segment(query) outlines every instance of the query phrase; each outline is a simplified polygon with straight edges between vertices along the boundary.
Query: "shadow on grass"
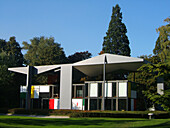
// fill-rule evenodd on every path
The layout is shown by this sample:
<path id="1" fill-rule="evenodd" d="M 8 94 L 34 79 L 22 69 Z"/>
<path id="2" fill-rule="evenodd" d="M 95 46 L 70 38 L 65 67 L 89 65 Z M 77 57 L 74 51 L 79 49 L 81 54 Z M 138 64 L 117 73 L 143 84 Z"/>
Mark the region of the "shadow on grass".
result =
<path id="1" fill-rule="evenodd" d="M 161 123 L 157 125 L 151 125 L 153 126 L 148 125 L 147 127 L 147 125 L 142 127 L 137 127 L 140 128 L 148 128 L 146 127 L 151 128 L 169 128 L 170 126 L 170 121 L 166 121 L 168 122 Z"/>
<path id="2" fill-rule="evenodd" d="M 32 118 L 33 119 L 24 118 L 26 119 L 22 118 L 1 118 L 0 121 L 0 123 L 8 124 L 9 125 L 13 125 L 14 127 L 18 125 L 37 126 L 43 126 L 41 127 L 51 125 L 56 126 L 60 126 L 62 127 L 71 125 L 74 126 L 74 125 L 77 126 L 79 125 L 80 127 L 83 126 L 88 126 L 93 125 L 98 126 L 103 125 L 105 124 L 109 126 L 109 125 L 113 125 L 112 126 L 117 124 L 130 123 L 138 121 L 144 121 L 142 120 L 120 120 L 104 119 L 93 119 L 87 118 L 89 119 L 84 118 L 68 119 L 40 119 Z"/>
<path id="3" fill-rule="evenodd" d="M 25 125 L 29 127 L 34 126 L 42 126 L 40 127 L 47 126 L 58 126 L 62 127 L 67 126 L 77 127 L 77 126 L 81 127 L 84 126 L 89 127 L 93 125 L 93 126 L 95 125 L 96 127 L 101 126 L 112 127 L 116 127 L 116 125 L 121 126 L 123 127 L 124 124 L 128 124 L 124 127 L 131 127 L 131 123 L 132 124 L 136 122 L 140 122 L 141 124 L 146 121 L 149 124 L 153 122 L 148 122 L 148 120 L 142 119 L 135 120 L 131 119 L 107 119 L 101 118 L 103 119 L 97 118 L 99 119 L 93 118 L 77 118 L 71 119 L 73 118 L 67 119 L 46 119 L 32 118 L 28 118 L 17 117 L 13 118 L 0 118 L 0 123 L 11 125 L 9 126 L 13 128 L 17 128 L 17 125 Z M 155 127 L 159 127 L 164 128 L 170 125 L 170 124 L 167 120 L 167 122 L 164 121 L 158 125 L 150 126 L 148 125 L 148 127 L 155 128 Z M 3 126 L 3 128 L 8 128 L 8 126 Z M 140 127 L 139 125 L 139 128 L 144 128 L 144 127 Z M 0 128 L 2 127 L 1 125 Z"/>

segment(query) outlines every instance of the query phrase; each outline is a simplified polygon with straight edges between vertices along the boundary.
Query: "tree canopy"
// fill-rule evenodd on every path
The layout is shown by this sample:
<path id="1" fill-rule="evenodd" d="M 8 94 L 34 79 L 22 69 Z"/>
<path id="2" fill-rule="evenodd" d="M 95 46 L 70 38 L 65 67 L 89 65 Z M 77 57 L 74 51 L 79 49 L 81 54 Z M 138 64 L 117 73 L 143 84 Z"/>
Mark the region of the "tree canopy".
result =
<path id="1" fill-rule="evenodd" d="M 106 36 L 104 38 L 103 46 L 102 51 L 104 51 L 104 53 L 109 53 L 121 55 L 130 56 L 130 50 L 128 37 L 126 35 L 127 31 L 126 27 L 124 23 L 122 23 L 122 13 L 120 12 L 120 8 L 118 4 L 114 7 L 113 7 L 112 11 L 111 22 L 110 20 L 108 31 L 106 32 Z"/>
<path id="2" fill-rule="evenodd" d="M 72 55 L 68 56 L 68 61 L 69 63 L 73 63 L 87 59 L 91 57 L 93 55 L 87 51 L 83 51 L 85 52 L 77 52 Z"/>
<path id="3" fill-rule="evenodd" d="M 169 104 L 170 98 L 170 53 L 169 49 L 170 45 L 170 24 L 167 24 L 167 25 L 159 27 L 157 30 L 159 32 L 159 36 L 156 42 L 156 43 L 155 47 L 153 51 L 154 55 L 153 56 L 151 55 L 147 56 L 147 55 L 140 56 L 140 58 L 143 58 L 152 63 L 145 64 L 137 70 L 140 71 L 135 75 L 136 79 L 135 79 L 138 84 L 140 84 L 140 88 L 147 100 L 146 101 L 148 107 L 152 107 L 154 105 L 161 105 L 164 109 L 165 110 L 170 110 L 170 102 Z M 163 78 L 164 80 L 164 93 L 163 95 L 159 95 L 157 92 L 157 81 L 159 78 Z M 130 80 L 133 78 L 133 74 L 130 74 L 128 77 L 129 81 Z M 168 18 L 164 20 L 167 22 L 170 23 L 170 19 Z"/>
<path id="4" fill-rule="evenodd" d="M 25 83 L 23 79 L 24 76 L 20 76 L 19 74 L 12 73 L 8 71 L 9 66 L 10 67 L 14 67 L 23 66 L 23 64 L 24 60 L 23 55 L 21 52 L 21 48 L 18 42 L 16 42 L 15 37 L 10 37 L 9 41 L 6 41 L 2 39 L 0 39 L 0 76 L 0 107 L 19 107 L 19 88 L 21 84 Z M 17 81 L 16 79 L 17 77 Z"/>
<path id="5" fill-rule="evenodd" d="M 22 54 L 20 45 L 19 44 L 16 40 L 14 36 L 12 37 L 10 37 L 9 41 L 5 42 L 7 41 L 0 39 L 0 47 L 1 45 L 0 49 L 0 53 L 2 52 L 6 52 L 4 53 L 10 56 L 13 56 L 14 59 L 16 64 L 14 65 L 12 66 L 16 66 L 15 65 L 18 66 L 22 66 L 24 62 L 23 54 Z"/>
<path id="6" fill-rule="evenodd" d="M 167 19 L 163 20 L 169 24 L 162 26 L 157 29 L 157 32 L 159 32 L 159 36 L 156 42 L 155 48 L 154 48 L 153 52 L 154 54 L 159 56 L 162 62 L 167 62 L 168 60 L 170 65 L 170 18 L 165 18 Z"/>
<path id="7" fill-rule="evenodd" d="M 25 57 L 26 61 L 26 63 L 32 66 L 45 65 L 59 64 L 64 63 L 67 61 L 65 54 L 63 50 L 63 49 L 59 43 L 55 42 L 53 37 L 47 38 L 43 37 L 35 37 L 29 41 L 31 41 L 31 44 L 26 43 L 28 42 L 23 42 L 23 49 L 27 50 L 27 52 L 24 57 Z"/>
<path id="8" fill-rule="evenodd" d="M 170 78 L 169 80 L 170 74 L 170 66 L 166 64 L 159 63 L 157 64 L 146 64 L 141 67 L 137 70 L 140 72 L 137 74 L 136 75 L 136 82 L 142 86 L 144 87 L 142 88 L 144 96 L 147 97 L 147 103 L 148 107 L 152 107 L 153 103 L 155 106 L 156 104 L 159 105 L 160 103 L 165 110 L 170 110 L 170 103 L 166 101 L 170 100 Z M 164 95 L 159 95 L 157 92 L 157 82 L 158 78 L 163 78 L 164 80 L 164 87 L 166 91 L 164 91 Z M 163 99 L 164 97 L 164 101 Z"/>

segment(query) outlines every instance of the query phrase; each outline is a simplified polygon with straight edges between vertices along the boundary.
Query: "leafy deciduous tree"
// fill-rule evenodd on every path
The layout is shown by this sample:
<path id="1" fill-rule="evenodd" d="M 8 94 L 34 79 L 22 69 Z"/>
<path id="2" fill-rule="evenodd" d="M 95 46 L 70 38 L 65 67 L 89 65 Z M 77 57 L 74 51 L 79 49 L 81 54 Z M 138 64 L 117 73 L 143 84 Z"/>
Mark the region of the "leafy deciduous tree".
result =
<path id="1" fill-rule="evenodd" d="M 16 79 L 16 77 L 18 77 L 18 74 L 15 74 L 8 71 L 8 69 L 9 67 L 22 66 L 23 62 L 24 61 L 23 56 L 21 52 L 21 48 L 18 42 L 16 42 L 15 37 L 10 37 L 10 39 L 7 43 L 5 40 L 0 39 L 0 76 L 0 107 L 19 107 L 19 86 L 23 81 L 23 76 L 22 76 Z"/>
<path id="2" fill-rule="evenodd" d="M 163 21 L 168 22 L 168 24 L 160 27 L 157 29 L 157 32 L 159 32 L 159 36 L 156 42 L 155 48 L 154 48 L 153 52 L 154 54 L 159 56 L 162 62 L 167 62 L 168 60 L 170 65 L 170 18 L 167 18 Z"/>
<path id="3" fill-rule="evenodd" d="M 91 57 L 93 55 L 87 51 L 83 51 L 85 52 L 77 52 L 72 55 L 68 56 L 68 59 L 69 63 L 73 63 L 87 59 Z"/>
<path id="4" fill-rule="evenodd" d="M 37 38 L 39 37 L 35 37 L 29 41 L 31 41 L 31 44 L 26 43 L 28 42 L 23 42 L 23 49 L 27 50 L 27 53 L 25 54 L 25 58 L 28 64 L 32 66 L 45 65 L 49 65 L 56 64 L 65 63 L 67 59 L 66 60 L 65 54 L 62 47 L 60 47 L 60 44 L 56 43 L 52 37 L 48 38 L 43 37 Z"/>

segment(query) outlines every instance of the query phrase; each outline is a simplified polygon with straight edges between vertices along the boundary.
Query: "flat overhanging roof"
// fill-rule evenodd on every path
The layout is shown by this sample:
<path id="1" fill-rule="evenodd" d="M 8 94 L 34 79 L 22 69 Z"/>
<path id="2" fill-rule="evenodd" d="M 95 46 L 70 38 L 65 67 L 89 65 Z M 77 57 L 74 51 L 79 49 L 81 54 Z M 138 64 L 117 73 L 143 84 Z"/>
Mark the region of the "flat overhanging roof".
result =
<path id="1" fill-rule="evenodd" d="M 78 62 L 73 64 L 74 67 L 85 74 L 89 76 L 95 76 L 99 75 L 103 73 L 103 68 L 104 62 L 106 65 L 106 73 L 112 72 L 120 70 L 124 70 L 126 71 L 133 72 L 137 71 L 138 68 L 145 63 L 145 60 L 140 58 L 129 57 L 125 56 L 110 54 L 103 54 L 98 56 L 82 61 Z"/>
<path id="2" fill-rule="evenodd" d="M 137 70 L 141 65 L 145 63 L 145 60 L 140 58 L 129 57 L 125 56 L 110 54 L 104 54 L 91 58 L 81 61 L 71 64 L 55 65 L 39 66 L 35 66 L 33 67 L 37 70 L 37 74 L 44 73 L 52 70 L 56 70 L 57 69 L 62 67 L 60 66 L 67 65 L 72 65 L 72 66 L 80 71 L 86 75 L 91 76 L 95 76 L 99 75 L 103 73 L 103 68 L 104 62 L 106 65 L 106 73 L 112 72 L 120 70 L 123 70 L 132 72 L 137 71 Z M 15 68 L 9 68 L 8 70 L 24 74 L 27 74 L 27 67 L 19 67 Z"/>
<path id="3" fill-rule="evenodd" d="M 55 70 L 61 67 L 61 65 L 46 65 L 48 66 L 44 65 L 46 66 L 34 66 L 34 67 L 36 70 L 36 74 L 39 74 L 47 72 L 53 70 Z M 27 74 L 27 67 L 16 67 L 14 68 L 8 68 L 9 71 L 17 72 L 18 73 Z"/>

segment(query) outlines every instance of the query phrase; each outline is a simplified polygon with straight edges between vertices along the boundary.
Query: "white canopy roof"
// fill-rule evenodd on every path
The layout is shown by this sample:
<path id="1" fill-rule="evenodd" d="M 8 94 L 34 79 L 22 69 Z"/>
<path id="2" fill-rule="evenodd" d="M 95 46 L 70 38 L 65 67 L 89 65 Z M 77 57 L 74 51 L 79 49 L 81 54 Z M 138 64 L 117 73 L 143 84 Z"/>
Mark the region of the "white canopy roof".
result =
<path id="1" fill-rule="evenodd" d="M 57 69 L 61 67 L 61 65 L 49 65 L 45 66 L 35 66 L 33 67 L 37 70 L 36 74 L 40 74 L 48 71 Z M 17 72 L 18 73 L 27 74 L 27 69 L 29 68 L 25 67 L 16 67 L 14 68 L 8 68 L 9 71 Z"/>
<path id="2" fill-rule="evenodd" d="M 71 65 L 80 71 L 89 76 L 95 76 L 99 75 L 103 73 L 103 66 L 106 61 L 106 73 L 120 70 L 133 71 L 137 71 L 138 68 L 144 63 L 144 59 L 131 57 L 124 56 L 111 54 L 104 54 L 91 58 L 81 61 L 71 64 L 63 64 L 66 65 Z M 46 66 L 35 66 L 33 67 L 37 70 L 37 74 L 43 73 L 48 71 L 53 70 L 60 68 L 61 68 L 62 65 L 48 65 Z M 9 68 L 8 70 L 20 73 L 27 74 L 27 67 L 19 67 L 15 68 Z"/>
<path id="3" fill-rule="evenodd" d="M 73 64 L 74 67 L 79 70 L 85 74 L 89 76 L 96 76 L 103 73 L 103 65 L 105 61 L 106 63 L 106 73 L 120 70 L 133 71 L 137 71 L 138 68 L 144 63 L 144 59 L 131 57 L 124 56 L 111 54 L 103 54 L 92 58 L 81 61 Z"/>

